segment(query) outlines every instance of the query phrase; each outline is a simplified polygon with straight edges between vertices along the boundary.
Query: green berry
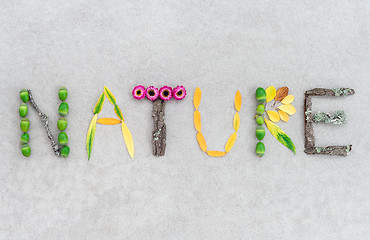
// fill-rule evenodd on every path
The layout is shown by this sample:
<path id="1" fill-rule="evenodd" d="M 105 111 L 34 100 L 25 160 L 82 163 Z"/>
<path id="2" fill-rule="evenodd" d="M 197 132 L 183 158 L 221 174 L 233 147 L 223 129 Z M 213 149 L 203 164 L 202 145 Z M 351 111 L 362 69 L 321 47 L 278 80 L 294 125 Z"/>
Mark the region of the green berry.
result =
<path id="1" fill-rule="evenodd" d="M 29 145 L 27 144 L 23 144 L 21 148 L 21 150 L 22 154 L 26 157 L 29 157 L 31 153 L 31 149 Z"/>
<path id="2" fill-rule="evenodd" d="M 64 131 L 66 129 L 67 125 L 67 119 L 63 117 L 59 118 L 59 119 L 57 123 L 57 126 L 60 131 Z"/>
<path id="3" fill-rule="evenodd" d="M 260 87 L 256 90 L 256 98 L 259 103 L 264 103 L 266 100 L 266 93 L 264 89 Z"/>
<path id="4" fill-rule="evenodd" d="M 265 131 L 264 127 L 260 126 L 258 126 L 256 130 L 256 136 L 258 140 L 263 140 L 264 136 L 265 136 Z"/>
<path id="5" fill-rule="evenodd" d="M 27 103 L 29 100 L 29 95 L 27 90 L 26 89 L 22 89 L 20 92 L 20 97 L 24 103 Z"/>
<path id="6" fill-rule="evenodd" d="M 22 103 L 19 108 L 19 114 L 21 117 L 25 117 L 26 116 L 28 112 L 28 108 L 26 104 L 24 103 Z"/>
<path id="7" fill-rule="evenodd" d="M 262 157 L 264 155 L 265 151 L 265 146 L 262 142 L 258 142 L 256 146 L 256 152 L 257 156 Z"/>
<path id="8" fill-rule="evenodd" d="M 255 118 L 257 123 L 260 125 L 263 125 L 264 121 L 263 117 L 261 116 L 256 116 Z"/>
<path id="9" fill-rule="evenodd" d="M 68 92 L 67 94 L 67 89 L 64 87 L 63 87 L 59 89 L 59 96 L 60 100 L 65 101 L 67 98 Z"/>
<path id="10" fill-rule="evenodd" d="M 62 102 L 59 107 L 59 114 L 62 116 L 66 116 L 68 114 L 69 108 L 68 104 L 66 102 Z"/>
<path id="11" fill-rule="evenodd" d="M 30 123 L 28 118 L 23 118 L 20 123 L 20 127 L 23 132 L 27 132 L 30 126 Z"/>
<path id="12" fill-rule="evenodd" d="M 64 146 L 61 150 L 61 156 L 64 157 L 68 157 L 70 150 L 71 149 L 67 146 Z"/>
<path id="13" fill-rule="evenodd" d="M 60 132 L 58 136 L 58 140 L 59 144 L 64 145 L 66 145 L 68 142 L 68 137 L 66 133 L 64 132 Z"/>
<path id="14" fill-rule="evenodd" d="M 29 141 L 29 134 L 28 133 L 24 133 L 22 134 L 20 139 L 22 144 L 27 144 Z"/>
<path id="15" fill-rule="evenodd" d="M 256 113 L 259 115 L 263 115 L 265 110 L 265 108 L 264 104 L 260 104 L 257 106 Z"/>

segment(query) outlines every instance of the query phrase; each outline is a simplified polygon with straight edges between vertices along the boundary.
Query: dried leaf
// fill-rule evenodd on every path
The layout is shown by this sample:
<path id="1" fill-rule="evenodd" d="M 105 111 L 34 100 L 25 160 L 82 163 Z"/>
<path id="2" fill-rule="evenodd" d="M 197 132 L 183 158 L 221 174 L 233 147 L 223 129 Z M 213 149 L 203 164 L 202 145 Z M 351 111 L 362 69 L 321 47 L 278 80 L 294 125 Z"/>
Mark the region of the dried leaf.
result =
<path id="1" fill-rule="evenodd" d="M 196 110 L 198 110 L 200 104 L 201 98 L 201 90 L 198 86 L 195 90 L 195 91 L 193 99 L 193 103 Z"/>
<path id="2" fill-rule="evenodd" d="M 240 117 L 237 111 L 234 116 L 233 125 L 235 131 L 237 132 L 239 130 L 240 124 Z"/>
<path id="3" fill-rule="evenodd" d="M 295 153 L 296 153 L 296 150 L 294 144 L 287 134 L 280 128 L 277 125 L 265 118 L 265 123 L 268 129 L 271 133 L 278 141 L 291 150 Z"/>
<path id="4" fill-rule="evenodd" d="M 226 152 L 216 151 L 208 151 L 206 152 L 209 156 L 214 157 L 221 157 L 226 155 Z"/>
<path id="5" fill-rule="evenodd" d="M 241 110 L 242 98 L 242 97 L 239 90 L 236 92 L 236 93 L 234 102 L 236 110 L 239 112 Z"/>
<path id="6" fill-rule="evenodd" d="M 281 120 L 285 122 L 288 122 L 289 120 L 289 115 L 286 113 L 280 110 L 278 110 L 280 117 Z"/>
<path id="7" fill-rule="evenodd" d="M 279 89 L 278 89 L 276 93 L 275 100 L 276 101 L 280 101 L 284 99 L 288 94 L 289 92 L 289 88 L 287 87 L 283 87 Z"/>
<path id="8" fill-rule="evenodd" d="M 266 102 L 269 102 L 275 98 L 276 94 L 276 90 L 274 86 L 271 86 L 269 87 L 265 90 L 266 94 Z"/>
<path id="9" fill-rule="evenodd" d="M 285 104 L 289 104 L 293 102 L 294 100 L 294 96 L 293 95 L 289 95 L 285 97 L 281 102 L 281 103 Z"/>
<path id="10" fill-rule="evenodd" d="M 279 122 L 280 118 L 279 114 L 275 111 L 269 111 L 265 112 L 268 114 L 269 119 L 273 122 Z"/>
<path id="11" fill-rule="evenodd" d="M 132 135 L 126 124 L 122 121 L 122 132 L 127 149 L 132 159 L 134 158 L 134 142 L 132 136 Z"/>
<path id="12" fill-rule="evenodd" d="M 96 128 L 96 126 L 98 114 L 95 114 L 90 123 L 87 135 L 86 141 L 86 145 L 88 156 L 88 161 L 90 158 L 93 144 Z"/>
<path id="13" fill-rule="evenodd" d="M 104 91 L 100 96 L 94 108 L 94 109 L 93 113 L 96 114 L 100 113 L 101 109 L 102 110 L 105 99 Z"/>
<path id="14" fill-rule="evenodd" d="M 98 123 L 104 125 L 116 125 L 121 123 L 121 120 L 113 118 L 99 118 L 97 122 Z"/>
<path id="15" fill-rule="evenodd" d="M 285 104 L 278 107 L 278 108 L 283 111 L 290 115 L 292 115 L 296 113 L 296 110 L 293 105 L 289 104 Z"/>
<path id="16" fill-rule="evenodd" d="M 124 121 L 124 119 L 121 111 L 118 105 L 115 105 L 114 108 L 114 112 L 116 113 L 117 117 L 123 121 Z"/>
<path id="17" fill-rule="evenodd" d="M 198 133 L 199 132 L 201 131 L 201 116 L 200 112 L 196 110 L 194 113 L 194 125 Z"/>
<path id="18" fill-rule="evenodd" d="M 237 137 L 237 133 L 235 132 L 231 134 L 225 146 L 225 152 L 227 153 L 231 150 L 235 143 Z"/>
<path id="19" fill-rule="evenodd" d="M 207 150 L 207 144 L 205 139 L 202 133 L 200 132 L 198 132 L 196 136 L 198 143 L 199 146 L 203 152 L 206 152 Z"/>
<path id="20" fill-rule="evenodd" d="M 109 89 L 105 86 L 104 87 L 104 93 L 107 98 L 112 105 L 116 105 L 116 101 L 115 97 Z"/>

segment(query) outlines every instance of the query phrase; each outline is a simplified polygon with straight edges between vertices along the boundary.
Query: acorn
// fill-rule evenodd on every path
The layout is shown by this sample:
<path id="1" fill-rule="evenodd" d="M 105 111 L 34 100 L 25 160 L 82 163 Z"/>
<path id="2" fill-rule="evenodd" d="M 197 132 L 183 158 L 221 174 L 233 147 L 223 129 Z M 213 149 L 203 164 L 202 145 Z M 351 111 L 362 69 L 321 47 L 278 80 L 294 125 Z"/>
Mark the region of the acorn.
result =
<path id="1" fill-rule="evenodd" d="M 264 104 L 259 104 L 257 107 L 256 112 L 257 114 L 262 116 L 263 115 L 265 111 L 265 107 Z"/>
<path id="2" fill-rule="evenodd" d="M 26 104 L 24 103 L 22 103 L 19 108 L 19 114 L 21 117 L 25 117 L 26 116 L 28 112 L 28 108 Z"/>
<path id="3" fill-rule="evenodd" d="M 67 125 L 67 119 L 63 117 L 59 118 L 59 119 L 57 123 L 57 126 L 60 131 L 64 131 L 66 129 Z"/>
<path id="4" fill-rule="evenodd" d="M 264 121 L 263 117 L 261 116 L 255 116 L 256 121 L 259 125 L 263 125 Z"/>
<path id="5" fill-rule="evenodd" d="M 20 139 L 22 144 L 27 144 L 29 141 L 29 134 L 28 133 L 24 133 L 22 134 Z"/>
<path id="6" fill-rule="evenodd" d="M 21 148 L 21 150 L 22 154 L 26 157 L 29 157 L 31 153 L 31 149 L 29 145 L 27 144 L 23 144 Z"/>
<path id="7" fill-rule="evenodd" d="M 66 133 L 64 132 L 60 132 L 58 136 L 58 140 L 59 144 L 64 145 L 66 145 L 68 142 L 68 137 Z"/>
<path id="8" fill-rule="evenodd" d="M 264 89 L 260 87 L 258 89 L 257 87 L 256 94 L 256 98 L 259 103 L 264 103 L 266 100 L 266 93 Z"/>
<path id="9" fill-rule="evenodd" d="M 263 140 L 264 136 L 265 136 L 265 131 L 264 127 L 260 126 L 258 126 L 256 130 L 256 136 L 258 140 Z"/>
<path id="10" fill-rule="evenodd" d="M 256 152 L 257 156 L 262 157 L 264 155 L 265 151 L 265 146 L 262 142 L 258 142 L 256 146 Z"/>
<path id="11" fill-rule="evenodd" d="M 29 94 L 27 90 L 26 89 L 22 89 L 20 92 L 20 97 L 24 103 L 27 103 L 29 100 Z"/>
<path id="12" fill-rule="evenodd" d="M 20 123 L 20 127 L 23 132 L 27 132 L 30 126 L 30 123 L 28 118 L 23 118 Z"/>
<path id="13" fill-rule="evenodd" d="M 62 116 L 66 116 L 68 114 L 69 108 L 68 104 L 66 102 L 62 102 L 59 107 L 59 114 Z"/>
<path id="14" fill-rule="evenodd" d="M 68 92 L 67 94 L 67 89 L 65 87 L 61 87 L 59 90 L 59 96 L 60 100 L 65 101 L 67 98 Z"/>
<path id="15" fill-rule="evenodd" d="M 64 146 L 61 150 L 61 156 L 64 157 L 68 157 L 70 150 L 71 149 L 67 146 Z"/>

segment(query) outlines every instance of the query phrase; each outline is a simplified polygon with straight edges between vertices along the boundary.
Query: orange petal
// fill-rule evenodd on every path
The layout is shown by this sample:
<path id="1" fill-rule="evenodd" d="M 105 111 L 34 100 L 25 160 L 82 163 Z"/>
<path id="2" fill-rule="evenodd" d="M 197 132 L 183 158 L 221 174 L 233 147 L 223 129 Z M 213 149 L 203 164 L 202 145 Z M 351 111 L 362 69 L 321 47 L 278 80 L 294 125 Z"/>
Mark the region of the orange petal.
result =
<path id="1" fill-rule="evenodd" d="M 194 125 L 198 133 L 199 132 L 201 131 L 201 116 L 200 112 L 196 110 L 194 113 Z"/>
<path id="2" fill-rule="evenodd" d="M 97 122 L 100 124 L 105 125 L 116 125 L 121 123 L 121 120 L 113 118 L 99 118 Z"/>
<path id="3" fill-rule="evenodd" d="M 196 136 L 198 143 L 199 146 L 203 152 L 206 152 L 207 150 L 207 144 L 205 139 L 202 133 L 200 132 L 198 132 Z"/>
<path id="4" fill-rule="evenodd" d="M 226 152 L 216 151 L 207 151 L 207 154 L 212 157 L 221 157 L 226 155 Z"/>

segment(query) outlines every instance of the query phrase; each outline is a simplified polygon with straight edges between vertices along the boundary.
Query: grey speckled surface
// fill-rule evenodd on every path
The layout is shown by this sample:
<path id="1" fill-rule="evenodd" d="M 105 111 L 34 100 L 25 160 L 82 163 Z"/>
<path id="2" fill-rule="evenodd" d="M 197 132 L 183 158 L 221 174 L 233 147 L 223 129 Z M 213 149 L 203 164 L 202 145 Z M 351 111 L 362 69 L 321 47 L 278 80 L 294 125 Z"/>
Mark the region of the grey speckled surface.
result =
<path id="1" fill-rule="evenodd" d="M 0 175 L 0 239 L 305 239 L 310 240 L 339 239 L 364 240 L 370 237 L 370 180 L 368 104 L 370 69 L 370 1 L 323 0 L 303 1 L 144 1 L 138 0 L 116 1 L 28 1 L 0 1 L 0 80 L 1 84 Z M 293 139 L 297 148 L 296 157 L 268 134 L 265 139 L 267 155 L 261 160 L 254 155 L 255 144 L 253 115 L 256 105 L 253 93 L 258 86 L 267 87 L 272 84 L 277 87 L 288 85 L 296 98 L 297 113 L 288 124 L 279 124 Z M 18 91 L 22 88 L 31 88 L 40 107 L 49 114 L 53 132 L 56 133 L 57 107 L 57 90 L 62 84 L 68 87 L 70 108 L 68 133 L 70 137 L 71 155 L 67 160 L 54 157 L 39 119 L 34 110 L 30 110 L 32 156 L 28 159 L 22 157 L 19 151 Z M 304 143 L 303 91 L 316 87 L 344 87 L 356 88 L 356 95 L 342 99 L 314 99 L 314 109 L 324 111 L 346 110 L 348 123 L 342 126 L 315 126 L 318 144 L 353 144 L 352 154 L 345 158 L 308 156 L 303 153 Z M 180 103 L 167 103 L 168 146 L 166 156 L 159 158 L 151 156 L 151 103 L 134 101 L 130 90 L 137 84 L 152 85 L 186 85 L 189 97 Z M 134 160 L 129 159 L 119 127 L 98 127 L 91 160 L 87 162 L 85 138 L 93 107 L 105 84 L 114 92 L 136 143 L 136 155 Z M 239 88 L 243 96 L 240 132 L 235 146 L 228 156 L 218 159 L 207 157 L 197 146 L 192 119 L 193 108 L 191 100 L 195 86 L 201 87 L 204 95 L 200 110 L 203 117 L 203 131 L 210 147 L 221 150 L 232 130 L 233 96 Z M 105 108 L 101 116 L 113 116 L 113 108 Z"/>

